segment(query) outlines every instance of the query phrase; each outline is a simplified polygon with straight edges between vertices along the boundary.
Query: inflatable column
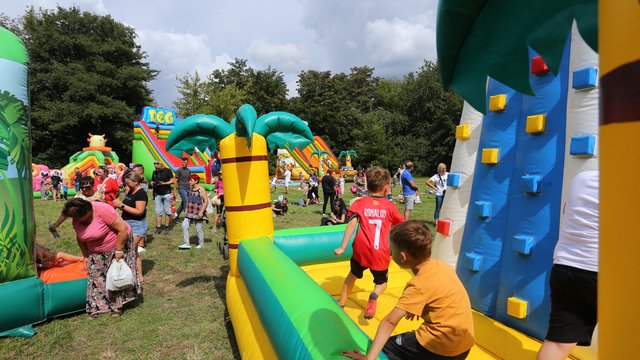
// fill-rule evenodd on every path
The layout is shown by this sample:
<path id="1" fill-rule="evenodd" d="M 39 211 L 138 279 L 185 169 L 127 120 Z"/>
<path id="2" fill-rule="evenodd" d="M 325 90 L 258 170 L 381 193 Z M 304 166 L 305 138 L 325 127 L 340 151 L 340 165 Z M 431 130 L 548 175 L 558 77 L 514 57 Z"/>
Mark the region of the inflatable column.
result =
<path id="1" fill-rule="evenodd" d="M 30 146 L 30 129 L 28 115 L 28 57 L 26 49 L 18 37 L 4 28 L 0 28 L 0 90 L 0 284 L 35 276 L 33 244 L 35 224 L 32 199 L 31 157 Z M 0 300 L 4 296 L 0 286 Z"/>
<path id="2" fill-rule="evenodd" d="M 600 224 L 599 320 L 600 324 L 600 359 L 615 359 L 628 358 L 636 349 L 635 330 L 640 322 L 640 309 L 637 304 L 640 293 L 640 282 L 636 281 L 640 273 L 635 246 L 639 237 L 636 225 L 639 216 L 640 190 L 636 184 L 640 174 L 637 145 L 640 138 L 640 48 L 637 43 L 640 36 L 640 3 L 636 0 L 599 1 L 599 36 L 601 103 L 600 120 L 601 150 Z M 618 180 L 622 178 L 630 182 L 628 186 Z"/>

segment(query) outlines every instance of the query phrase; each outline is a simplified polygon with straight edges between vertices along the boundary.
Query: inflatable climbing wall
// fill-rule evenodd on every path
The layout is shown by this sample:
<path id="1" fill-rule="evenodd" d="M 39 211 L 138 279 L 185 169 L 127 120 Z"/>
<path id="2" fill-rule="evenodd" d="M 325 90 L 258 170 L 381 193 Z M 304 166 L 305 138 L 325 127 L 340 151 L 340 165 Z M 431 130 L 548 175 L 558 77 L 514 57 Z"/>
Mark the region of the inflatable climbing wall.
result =
<path id="1" fill-rule="evenodd" d="M 461 123 L 456 132 L 457 142 L 449 176 L 448 189 L 437 230 L 434 255 L 455 267 L 468 292 L 474 309 L 509 326 L 541 340 L 546 334 L 550 309 L 549 276 L 561 221 L 564 194 L 568 185 L 578 172 L 598 168 L 598 57 L 584 42 L 574 27 L 566 45 L 558 75 L 551 74 L 542 57 L 530 50 L 530 82 L 535 96 L 519 93 L 491 78 L 487 85 L 487 114 L 483 116 L 465 104 Z"/>

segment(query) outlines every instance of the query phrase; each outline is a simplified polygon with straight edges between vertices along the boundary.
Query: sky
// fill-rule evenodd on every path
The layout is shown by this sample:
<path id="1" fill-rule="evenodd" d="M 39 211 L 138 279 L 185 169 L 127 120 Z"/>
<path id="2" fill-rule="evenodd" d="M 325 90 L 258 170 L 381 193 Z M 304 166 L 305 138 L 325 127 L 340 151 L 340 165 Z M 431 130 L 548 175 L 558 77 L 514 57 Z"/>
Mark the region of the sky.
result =
<path id="1" fill-rule="evenodd" d="M 259 70 L 271 67 L 283 73 L 291 97 L 297 93 L 297 76 L 303 70 L 313 70 L 349 73 L 351 67 L 365 65 L 375 68 L 375 75 L 388 78 L 401 78 L 410 72 L 418 70 L 425 60 L 436 60 L 435 32 L 437 0 L 233 0 L 227 1 L 203 0 L 4 0 L 0 12 L 13 17 L 23 15 L 27 7 L 53 9 L 58 5 L 64 7 L 77 6 L 83 10 L 110 17 L 135 29 L 138 35 L 137 42 L 147 54 L 151 68 L 159 70 L 160 74 L 150 85 L 158 106 L 171 109 L 178 95 L 176 78 L 197 71 L 204 77 L 216 69 L 227 69 L 234 58 L 245 59 L 252 68 Z"/>

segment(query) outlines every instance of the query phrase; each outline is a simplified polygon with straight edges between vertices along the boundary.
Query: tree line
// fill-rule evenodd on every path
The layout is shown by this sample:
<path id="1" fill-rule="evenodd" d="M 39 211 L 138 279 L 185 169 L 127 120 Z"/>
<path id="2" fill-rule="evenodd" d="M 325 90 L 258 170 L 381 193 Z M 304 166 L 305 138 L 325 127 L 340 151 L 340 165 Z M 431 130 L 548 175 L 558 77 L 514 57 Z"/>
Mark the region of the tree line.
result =
<path id="1" fill-rule="evenodd" d="M 175 109 L 181 118 L 200 113 L 214 114 L 228 120 L 232 119 L 237 108 L 244 103 L 252 104 L 259 114 L 275 111 L 288 111 L 307 121 L 314 135 L 322 136 L 336 154 L 343 150 L 355 150 L 354 166 L 380 165 L 392 170 L 408 159 L 416 163 L 416 174 L 433 174 L 440 161 L 449 164 L 455 141 L 454 134 L 462 110 L 462 100 L 455 93 L 442 89 L 437 63 L 426 60 L 418 70 L 398 79 L 386 79 L 374 75 L 375 68 L 366 66 L 352 67 L 348 73 L 312 70 L 300 71 L 297 81 L 297 93 L 289 97 L 283 74 L 275 68 L 253 69 L 245 59 L 234 59 L 226 70 L 212 69 L 209 74 L 187 73 L 177 78 L 179 96 L 174 103 Z M 116 21 L 109 16 L 101 16 L 71 8 L 58 7 L 54 10 L 27 10 L 24 16 L 14 20 L 0 14 L 0 24 L 21 36 L 30 54 L 30 84 L 33 156 L 34 162 L 63 167 L 89 131 L 108 134 L 109 144 L 126 164 L 130 159 L 133 134 L 130 122 L 139 116 L 143 106 L 155 104 L 148 83 L 160 73 L 150 67 L 145 53 L 136 42 L 135 30 Z"/>

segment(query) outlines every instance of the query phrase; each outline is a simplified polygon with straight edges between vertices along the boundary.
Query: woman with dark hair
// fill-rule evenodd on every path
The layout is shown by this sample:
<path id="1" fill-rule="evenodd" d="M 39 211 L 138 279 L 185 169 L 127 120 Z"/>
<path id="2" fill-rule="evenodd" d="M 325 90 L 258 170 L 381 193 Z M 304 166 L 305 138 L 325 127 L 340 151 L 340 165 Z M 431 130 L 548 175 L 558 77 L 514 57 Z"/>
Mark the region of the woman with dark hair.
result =
<path id="1" fill-rule="evenodd" d="M 367 196 L 367 189 L 366 176 L 365 172 L 363 168 L 359 168 L 357 173 L 354 177 L 354 183 L 356 187 L 356 197 L 362 197 Z"/>
<path id="2" fill-rule="evenodd" d="M 136 254 L 133 244 L 133 238 L 130 227 L 117 213 L 110 205 L 100 202 L 91 202 L 81 199 L 71 199 L 64 205 L 63 214 L 67 217 L 72 218 L 72 224 L 77 236 L 77 242 L 83 254 L 85 266 L 88 272 L 86 309 L 92 319 L 102 313 L 111 312 L 112 316 L 116 317 L 121 315 L 125 304 L 136 299 L 142 290 L 138 277 L 138 268 L 136 262 Z M 133 272 L 135 286 L 129 289 L 118 291 L 107 291 L 106 286 L 106 274 L 113 259 L 118 260 L 123 259 Z"/>
<path id="3" fill-rule="evenodd" d="M 326 216 L 326 208 L 328 204 L 331 211 L 331 207 L 335 199 L 336 193 L 335 187 L 336 185 L 336 180 L 333 175 L 335 170 L 329 169 L 326 175 L 323 176 L 321 181 L 323 190 L 323 211 L 322 209 L 323 216 Z"/>
<path id="4" fill-rule="evenodd" d="M 148 229 L 148 225 L 146 219 L 146 210 L 148 202 L 148 198 L 147 194 L 142 188 L 140 184 L 141 176 L 134 172 L 130 172 L 123 177 L 126 188 L 125 196 L 123 200 L 115 199 L 113 205 L 122 210 L 122 219 L 126 221 L 131 227 L 134 240 L 134 249 L 136 249 L 137 264 L 140 272 L 140 280 L 143 281 L 142 270 L 142 263 L 139 254 L 145 251 L 144 242 Z"/>
<path id="5" fill-rule="evenodd" d="M 333 203 L 331 209 L 331 213 L 329 218 L 321 218 L 321 226 L 330 225 L 338 225 L 347 223 L 347 218 L 348 210 L 346 205 L 343 199 L 338 197 Z"/>
<path id="6" fill-rule="evenodd" d="M 79 181 L 81 192 L 76 194 L 74 198 L 78 199 L 82 199 L 90 202 L 93 201 L 99 201 L 104 202 L 104 195 L 95 193 L 94 186 L 94 179 L 88 176 L 80 178 Z M 48 228 L 50 232 L 55 233 L 57 229 L 61 224 L 65 222 L 68 217 L 64 215 L 64 211 L 62 211 L 58 219 L 54 222 L 49 222 L 49 226 Z"/>

